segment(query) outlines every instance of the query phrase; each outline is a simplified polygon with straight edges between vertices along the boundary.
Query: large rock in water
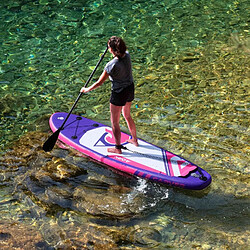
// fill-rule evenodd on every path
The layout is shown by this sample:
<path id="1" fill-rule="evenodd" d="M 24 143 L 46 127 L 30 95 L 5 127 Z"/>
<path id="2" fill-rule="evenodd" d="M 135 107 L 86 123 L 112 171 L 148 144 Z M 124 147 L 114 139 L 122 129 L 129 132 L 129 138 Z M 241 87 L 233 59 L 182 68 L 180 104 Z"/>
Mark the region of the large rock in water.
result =
<path id="1" fill-rule="evenodd" d="M 41 146 L 46 136 L 40 133 L 30 133 L 20 139 L 4 157 L 6 168 L 16 169 L 13 174 L 16 177 L 13 179 L 16 190 L 25 190 L 25 194 L 33 197 L 48 209 L 56 205 L 62 208 L 69 208 L 76 211 L 86 212 L 93 215 L 97 215 L 120 218 L 133 216 L 139 213 L 143 202 L 142 197 L 136 196 L 131 196 L 132 187 L 126 186 L 126 182 L 122 183 L 122 175 L 118 185 L 116 182 L 117 174 L 92 162 L 85 158 L 81 157 L 74 150 L 66 150 L 56 147 L 49 153 L 45 153 L 42 149 Z M 89 170 L 95 168 L 97 172 Z"/>
<path id="2" fill-rule="evenodd" d="M 19 139 L 10 150 L 5 153 L 0 159 L 0 163 L 2 167 L 0 171 L 0 179 L 3 183 L 12 188 L 11 192 L 14 197 L 22 207 L 15 216 L 18 217 L 35 219 L 37 227 L 39 227 L 43 237 L 50 246 L 56 245 L 63 248 L 71 246 L 86 246 L 91 243 L 92 245 L 113 248 L 122 239 L 127 240 L 126 237 L 133 229 L 133 227 L 109 227 L 98 225 L 98 221 L 107 219 L 112 221 L 123 220 L 139 216 L 146 206 L 145 200 L 145 193 L 137 190 L 137 179 L 125 177 L 93 162 L 72 150 L 66 150 L 56 146 L 51 152 L 45 153 L 42 149 L 42 145 L 49 136 L 45 133 L 33 132 L 27 134 Z M 12 239 L 12 234 L 7 234 L 7 232 L 3 232 L 2 237 L 8 238 Z M 92 219 L 96 218 L 97 225 Z"/>

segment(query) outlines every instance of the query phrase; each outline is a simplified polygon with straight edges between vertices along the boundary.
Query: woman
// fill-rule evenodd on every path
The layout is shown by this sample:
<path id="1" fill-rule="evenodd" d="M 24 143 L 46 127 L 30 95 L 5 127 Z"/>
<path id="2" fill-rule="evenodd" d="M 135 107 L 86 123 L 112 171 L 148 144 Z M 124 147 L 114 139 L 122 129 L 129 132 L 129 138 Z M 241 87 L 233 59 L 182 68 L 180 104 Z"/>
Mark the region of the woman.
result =
<path id="1" fill-rule="evenodd" d="M 108 77 L 112 83 L 112 88 L 110 100 L 110 105 L 111 119 L 112 129 L 116 144 L 114 148 L 109 148 L 107 152 L 120 154 L 122 153 L 121 136 L 121 132 L 119 123 L 121 111 L 126 121 L 132 137 L 128 142 L 138 146 L 136 131 L 136 127 L 130 113 L 132 101 L 134 100 L 134 87 L 130 55 L 126 50 L 126 46 L 124 41 L 120 37 L 112 36 L 108 42 L 108 47 L 109 51 L 114 57 L 111 61 L 107 63 L 105 67 L 103 72 L 97 82 L 87 88 L 82 87 L 81 92 L 86 93 L 90 91 L 95 89 L 103 84 Z"/>

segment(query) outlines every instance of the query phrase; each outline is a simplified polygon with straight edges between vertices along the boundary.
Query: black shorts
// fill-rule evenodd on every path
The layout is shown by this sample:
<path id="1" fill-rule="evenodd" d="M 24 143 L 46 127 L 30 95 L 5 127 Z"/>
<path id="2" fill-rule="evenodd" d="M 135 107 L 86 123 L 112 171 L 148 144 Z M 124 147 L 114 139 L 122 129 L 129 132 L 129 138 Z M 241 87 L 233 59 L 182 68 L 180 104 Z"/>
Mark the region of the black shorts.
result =
<path id="1" fill-rule="evenodd" d="M 131 84 L 120 92 L 118 93 L 112 90 L 110 99 L 110 103 L 117 106 L 125 106 L 126 102 L 132 102 L 134 99 L 134 84 Z"/>

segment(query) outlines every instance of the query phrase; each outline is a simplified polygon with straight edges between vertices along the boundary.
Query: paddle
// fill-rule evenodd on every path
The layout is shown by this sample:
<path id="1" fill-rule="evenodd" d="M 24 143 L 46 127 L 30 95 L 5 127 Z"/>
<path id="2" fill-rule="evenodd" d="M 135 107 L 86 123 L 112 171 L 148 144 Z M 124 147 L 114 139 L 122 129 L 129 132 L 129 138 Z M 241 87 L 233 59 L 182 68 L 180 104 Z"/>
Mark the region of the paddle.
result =
<path id="1" fill-rule="evenodd" d="M 83 93 L 81 91 L 71 109 L 63 123 L 60 128 L 49 137 L 43 145 L 43 150 L 46 152 L 48 152 L 52 150 L 58 138 L 60 132 L 63 128 L 70 115 L 81 97 Z M 105 55 L 108 49 L 108 46 L 103 54 L 100 58 L 94 69 L 88 79 L 84 86 L 85 87 L 87 87 L 88 83 L 89 83 L 98 67 Z"/>

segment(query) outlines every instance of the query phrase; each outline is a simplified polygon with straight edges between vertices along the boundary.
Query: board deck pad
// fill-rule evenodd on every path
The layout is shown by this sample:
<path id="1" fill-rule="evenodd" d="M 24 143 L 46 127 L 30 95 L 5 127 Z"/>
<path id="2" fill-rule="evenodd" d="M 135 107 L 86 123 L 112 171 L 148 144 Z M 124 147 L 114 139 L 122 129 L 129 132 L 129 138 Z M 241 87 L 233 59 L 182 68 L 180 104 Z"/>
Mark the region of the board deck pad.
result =
<path id="1" fill-rule="evenodd" d="M 71 114 L 65 124 L 59 135 L 59 140 L 88 156 L 98 161 L 121 171 L 144 178 L 146 178 L 154 181 L 188 189 L 203 189 L 211 183 L 211 177 L 207 172 L 196 165 L 171 152 L 140 139 L 138 139 L 139 147 L 127 142 L 127 141 L 131 136 L 122 132 L 121 137 L 121 144 L 127 148 L 126 150 L 122 150 L 122 154 L 107 153 L 107 149 L 115 146 L 115 142 L 111 127 L 105 125 L 87 118 L 72 114 Z M 50 126 L 53 132 L 59 129 L 69 113 L 54 113 L 50 118 Z"/>

